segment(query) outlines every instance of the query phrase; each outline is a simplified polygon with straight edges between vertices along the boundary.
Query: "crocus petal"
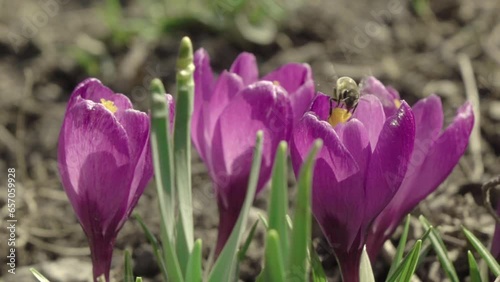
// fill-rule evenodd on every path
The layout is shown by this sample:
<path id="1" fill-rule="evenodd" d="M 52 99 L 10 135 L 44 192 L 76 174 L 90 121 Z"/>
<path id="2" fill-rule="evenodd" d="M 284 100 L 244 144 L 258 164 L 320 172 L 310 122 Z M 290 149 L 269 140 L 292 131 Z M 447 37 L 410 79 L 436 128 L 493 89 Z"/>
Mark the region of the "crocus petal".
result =
<path id="1" fill-rule="evenodd" d="M 239 174 L 247 176 L 251 166 L 253 148 L 255 143 L 255 135 L 258 130 L 263 130 L 264 135 L 263 158 L 257 191 L 262 189 L 269 177 L 274 156 L 278 143 L 282 140 L 287 140 L 291 130 L 291 123 L 292 115 L 288 97 L 282 88 L 266 81 L 262 81 L 253 84 L 245 88 L 233 99 L 220 116 L 215 128 L 212 145 L 212 176 L 222 195 L 227 194 L 224 190 L 231 186 L 232 179 L 239 180 Z M 244 123 L 237 122 L 243 117 Z M 220 183 L 223 179 L 227 183 Z M 228 175 L 231 179 L 227 180 Z"/>
<path id="2" fill-rule="evenodd" d="M 131 183 L 127 207 L 127 216 L 132 211 L 143 192 L 147 184 L 151 179 L 153 175 L 153 171 L 149 138 L 150 134 L 149 119 L 148 115 L 143 112 L 131 109 L 117 113 L 116 117 L 125 130 L 129 141 L 130 151 L 130 161 L 133 171 L 128 173 L 134 176 Z M 122 218 L 122 224 L 123 224 L 127 217 Z"/>
<path id="3" fill-rule="evenodd" d="M 322 139 L 324 143 L 322 150 L 318 154 L 318 159 L 323 159 L 332 170 L 332 174 L 337 181 L 341 181 L 359 172 L 359 168 L 352 156 L 342 143 L 336 133 L 328 122 L 319 120 L 317 116 L 312 112 L 307 112 L 294 129 L 291 148 L 294 170 L 298 173 L 300 166 L 304 160 L 311 146 L 316 139 Z"/>
<path id="4" fill-rule="evenodd" d="M 389 238 L 395 230 L 404 216 L 410 212 L 421 201 L 431 193 L 444 181 L 465 151 L 474 122 L 473 112 L 470 103 L 465 103 L 458 111 L 458 113 L 453 122 L 440 136 L 435 142 L 432 142 L 431 147 L 423 156 L 413 156 L 418 153 L 417 149 L 418 144 L 415 144 L 415 148 L 404 180 L 394 197 L 387 206 L 377 218 L 373 224 L 367 245 L 368 251 L 372 260 L 374 260 L 385 240 Z M 436 166 L 437 162 L 440 166 Z"/>
<path id="5" fill-rule="evenodd" d="M 372 95 L 363 95 L 360 99 L 356 110 L 353 115 L 353 118 L 355 118 L 362 122 L 367 130 L 372 152 L 375 148 L 381 131 L 384 125 L 386 118 L 382 105 L 380 101 L 376 96 Z"/>
<path id="6" fill-rule="evenodd" d="M 324 94 L 320 92 L 318 92 L 318 93 L 314 98 L 311 104 L 311 106 L 310 110 L 315 113 L 315 114 L 319 119 L 320 120 L 327 121 L 329 117 L 330 113 L 330 96 Z M 336 105 L 335 101 L 334 103 L 333 101 L 334 105 Z"/>
<path id="7" fill-rule="evenodd" d="M 377 96 L 380 100 L 383 106 L 385 113 L 386 117 L 392 116 L 397 110 L 396 103 L 395 105 L 395 100 L 399 100 L 399 94 L 392 88 L 386 88 L 380 81 L 373 77 L 366 77 L 361 83 L 361 95 L 370 94 Z"/>
<path id="8" fill-rule="evenodd" d="M 278 82 L 288 93 L 292 93 L 298 90 L 303 84 L 312 79 L 312 74 L 309 65 L 305 64 L 294 63 L 290 63 L 282 66 L 263 77 L 262 80 L 265 80 L 273 82 Z"/>
<path id="9" fill-rule="evenodd" d="M 415 149 L 412 158 L 412 164 L 415 164 L 415 152 L 417 151 L 425 157 L 430 147 L 438 137 L 443 127 L 443 113 L 441 99 L 432 93 L 429 97 L 419 100 L 412 108 L 415 118 L 416 129 L 415 138 Z"/>
<path id="10" fill-rule="evenodd" d="M 76 104 L 66 113 L 62 132 L 60 136 L 58 158 L 62 182 L 77 215 L 83 227 L 87 234 L 94 232 L 97 227 L 103 233 L 115 232 L 115 228 L 120 223 L 112 220 L 118 215 L 124 216 L 131 178 L 130 171 L 128 138 L 126 132 L 113 115 L 101 105 L 87 100 Z"/>
<path id="11" fill-rule="evenodd" d="M 244 52 L 239 55 L 233 63 L 229 71 L 238 75 L 242 78 L 244 84 L 247 85 L 251 84 L 257 81 L 258 77 L 258 70 L 255 56 L 250 53 Z"/>
<path id="12" fill-rule="evenodd" d="M 207 52 L 203 49 L 198 49 L 194 55 L 194 61 L 195 69 L 194 74 L 195 88 L 193 112 L 191 130 L 192 140 L 202 159 L 205 159 L 205 144 L 209 143 L 204 134 L 204 126 L 203 109 L 207 107 L 212 94 L 212 90 L 214 81 L 212 70 L 210 64 L 210 58 Z"/>
<path id="13" fill-rule="evenodd" d="M 399 203 L 415 207 L 414 206 L 429 194 L 437 188 L 439 184 L 443 182 L 450 173 L 460 158 L 464 153 L 468 143 L 469 137 L 473 127 L 474 121 L 474 117 L 471 103 L 466 102 L 463 106 L 458 109 L 457 114 L 454 120 L 435 142 L 424 161 L 420 166 L 420 170 L 411 175 L 407 173 L 401 195 L 406 195 L 405 200 Z M 411 162 L 410 165 L 415 165 Z M 439 163 L 439 166 L 434 165 Z"/>
<path id="14" fill-rule="evenodd" d="M 80 83 L 74 90 L 69 103 L 68 108 L 75 103 L 78 98 L 82 98 L 88 100 L 90 100 L 96 103 L 102 103 L 101 99 L 113 102 L 119 112 L 125 110 L 133 108 L 130 101 L 125 95 L 121 94 L 115 94 L 112 90 L 105 86 L 97 79 L 93 78 L 89 78 Z"/>
<path id="15" fill-rule="evenodd" d="M 375 218 L 389 202 L 397 191 L 405 175 L 414 146 L 415 130 L 415 123 L 413 114 L 410 107 L 403 101 L 398 113 L 387 119 L 381 132 L 376 147 L 370 160 L 369 169 L 367 170 L 366 187 L 367 198 L 366 205 L 366 218 Z"/>
<path id="16" fill-rule="evenodd" d="M 308 64 L 289 63 L 275 70 L 262 78 L 262 80 L 267 80 L 275 83 L 279 83 L 289 94 L 293 112 L 294 112 L 294 121 L 298 121 L 303 115 L 309 107 L 314 95 L 314 83 L 312 79 L 312 72 Z"/>
<path id="17" fill-rule="evenodd" d="M 215 125 L 220 115 L 229 104 L 233 98 L 240 90 L 244 88 L 244 84 L 240 76 L 231 72 L 223 71 L 218 79 L 216 83 L 213 91 L 213 95 L 207 107 L 203 109 L 205 125 L 205 135 L 207 140 L 211 140 Z"/>
<path id="18" fill-rule="evenodd" d="M 347 201 L 351 196 L 361 193 L 363 180 L 360 176 L 359 168 L 353 157 L 344 146 L 331 126 L 325 121 L 320 121 L 313 112 L 307 112 L 294 129 L 290 147 L 293 166 L 296 176 L 314 140 L 321 138 L 324 145 L 318 154 L 314 172 L 312 197 L 313 195 L 313 213 L 333 247 L 339 244 L 352 244 L 355 236 L 351 236 L 358 230 L 361 223 L 361 217 L 352 216 L 361 208 Z M 360 187 L 361 191 L 355 187 Z"/>

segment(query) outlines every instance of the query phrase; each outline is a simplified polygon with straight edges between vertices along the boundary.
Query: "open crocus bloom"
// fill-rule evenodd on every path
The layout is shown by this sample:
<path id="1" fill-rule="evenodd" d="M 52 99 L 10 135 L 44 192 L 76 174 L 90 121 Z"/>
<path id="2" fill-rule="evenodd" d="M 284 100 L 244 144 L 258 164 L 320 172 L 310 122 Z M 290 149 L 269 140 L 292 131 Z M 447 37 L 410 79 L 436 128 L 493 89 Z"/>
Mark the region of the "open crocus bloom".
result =
<path id="1" fill-rule="evenodd" d="M 63 186 L 89 242 L 93 264 L 94 280 L 103 274 L 109 282 L 109 273 L 114 242 L 118 232 L 130 214 L 151 178 L 153 173 L 149 138 L 150 132 L 149 118 L 147 114 L 133 109 L 130 100 L 124 95 L 114 93 L 97 79 L 87 79 L 78 85 L 72 94 L 66 110 L 58 144 L 58 166 Z M 169 102 L 173 108 L 172 97 L 167 97 Z"/>
<path id="2" fill-rule="evenodd" d="M 459 108 L 453 121 L 443 132 L 443 111 L 440 98 L 435 95 L 431 95 L 417 102 L 412 108 L 415 119 L 415 125 L 416 129 L 414 149 L 411 157 L 410 164 L 400 188 L 392 200 L 375 220 L 370 229 L 367 241 L 367 250 L 373 262 L 385 241 L 390 238 L 403 218 L 431 193 L 445 180 L 464 153 L 467 146 L 474 122 L 474 117 L 471 104 L 467 102 Z M 362 94 L 374 94 L 382 101 L 386 101 L 384 108 L 386 112 L 396 112 L 399 104 L 399 94 L 391 88 L 385 88 L 383 84 L 374 78 L 369 76 L 363 83 Z"/>
<path id="3" fill-rule="evenodd" d="M 365 95 L 361 97 L 357 108 L 350 120 L 344 109 L 336 108 L 330 117 L 330 108 L 329 97 L 320 93 L 315 98 L 310 109 L 293 130 L 291 144 L 291 154 L 294 171 L 297 175 L 309 149 L 315 139 L 322 138 L 324 146 L 318 154 L 314 171 L 312 193 L 312 205 L 313 213 L 335 253 L 341 268 L 344 281 L 359 281 L 359 262 L 369 225 L 389 202 L 397 191 L 408 167 L 415 135 L 414 116 L 409 106 L 403 101 L 400 108 L 392 116 L 386 117 L 380 100 L 372 95 Z"/>
<path id="4" fill-rule="evenodd" d="M 242 53 L 234 62 L 229 71 L 223 71 L 218 78 L 214 79 L 208 54 L 205 50 L 201 49 L 194 54 L 195 72 L 195 88 L 194 111 L 192 121 L 192 141 L 208 169 L 213 182 L 220 214 L 219 231 L 215 254 L 219 254 L 226 242 L 235 224 L 243 203 L 248 183 L 256 134 L 257 130 L 263 130 L 264 135 L 263 156 L 257 192 L 261 191 L 270 176 L 272 166 L 278 143 L 282 140 L 289 140 L 294 116 L 301 116 L 314 95 L 314 87 L 309 66 L 302 64 L 287 64 L 259 80 L 255 57 L 248 53 Z"/>

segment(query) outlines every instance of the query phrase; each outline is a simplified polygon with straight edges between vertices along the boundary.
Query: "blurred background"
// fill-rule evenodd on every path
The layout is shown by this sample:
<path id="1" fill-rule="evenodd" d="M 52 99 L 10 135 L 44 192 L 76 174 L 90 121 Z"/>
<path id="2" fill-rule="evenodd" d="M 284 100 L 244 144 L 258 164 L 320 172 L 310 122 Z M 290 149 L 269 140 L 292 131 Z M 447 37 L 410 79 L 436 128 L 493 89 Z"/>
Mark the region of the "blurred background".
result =
<path id="1" fill-rule="evenodd" d="M 186 34 L 192 39 L 195 49 L 204 47 L 210 55 L 213 68 L 217 71 L 227 68 L 240 52 L 247 51 L 256 54 L 262 76 L 285 62 L 308 62 L 313 70 L 317 90 L 330 94 L 338 76 L 351 76 L 358 81 L 365 76 L 372 75 L 397 89 L 410 104 L 434 92 L 442 98 L 447 123 L 453 118 L 456 109 L 466 100 L 471 100 L 480 114 L 477 130 L 473 134 L 468 151 L 447 181 L 414 211 L 414 215 L 423 214 L 441 230 L 459 275 L 467 276 L 466 244 L 459 226 L 464 224 L 489 245 L 495 222 L 482 205 L 480 184 L 500 172 L 500 1 L 496 0 L 383 0 L 361 1 L 339 0 L 142 0 L 81 0 L 30 0 L 16 1 L 0 0 L 0 169 L 2 180 L 11 166 L 17 171 L 17 267 L 15 277 L 7 272 L 5 243 L 1 242 L 0 275 L 4 281 L 34 281 L 27 268 L 34 266 L 53 281 L 88 281 L 92 272 L 86 240 L 58 179 L 56 157 L 57 140 L 66 104 L 74 86 L 89 76 L 96 77 L 115 91 L 126 94 L 140 110 L 148 110 L 148 86 L 152 78 L 159 77 L 166 85 L 169 92 L 174 93 L 175 63 L 179 41 Z M 217 210 L 206 170 L 197 155 L 193 153 L 193 176 L 196 237 L 203 239 L 205 258 L 216 238 Z M 113 266 L 115 281 L 121 281 L 123 250 L 133 250 L 135 274 L 149 281 L 160 281 L 153 255 L 137 223 L 130 219 L 120 234 L 116 244 Z M 248 252 L 248 257 L 241 269 L 241 281 L 252 281 L 259 270 L 263 247 L 263 234 L 261 229 Z M 136 208 L 153 231 L 158 234 L 159 217 L 156 211 L 155 190 L 150 186 Z M 326 248 L 320 232 L 316 227 L 313 237 L 331 281 L 340 281 L 334 257 Z M 444 275 L 432 251 L 417 271 L 421 281 L 444 281 Z M 382 258 L 373 266 L 376 274 L 383 278 L 390 264 Z M 6 192 L 0 192 L 0 214 L 4 223 L 7 216 Z M 257 198 L 252 216 L 266 207 L 266 191 Z M 418 222 L 412 222 L 412 239 L 422 234 Z M 290 173 L 290 194 L 294 196 L 294 176 Z M 6 191 L 3 179 L 0 188 Z"/>

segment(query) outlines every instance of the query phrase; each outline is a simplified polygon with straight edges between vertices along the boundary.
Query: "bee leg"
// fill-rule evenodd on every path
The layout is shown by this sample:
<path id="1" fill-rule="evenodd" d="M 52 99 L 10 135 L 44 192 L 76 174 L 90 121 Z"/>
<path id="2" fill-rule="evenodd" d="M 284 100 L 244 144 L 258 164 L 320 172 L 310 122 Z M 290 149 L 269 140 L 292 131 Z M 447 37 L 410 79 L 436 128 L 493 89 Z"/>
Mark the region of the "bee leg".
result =
<path id="1" fill-rule="evenodd" d="M 353 115 L 358 105 L 358 103 L 356 103 L 353 108 L 352 113 Z"/>

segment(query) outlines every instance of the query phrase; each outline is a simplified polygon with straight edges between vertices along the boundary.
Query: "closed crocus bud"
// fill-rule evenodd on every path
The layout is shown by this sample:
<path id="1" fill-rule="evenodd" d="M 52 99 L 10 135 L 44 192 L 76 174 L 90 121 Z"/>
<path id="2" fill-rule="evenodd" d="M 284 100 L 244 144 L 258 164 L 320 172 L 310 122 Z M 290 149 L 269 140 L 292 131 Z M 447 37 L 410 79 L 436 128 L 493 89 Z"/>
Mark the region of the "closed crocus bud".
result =
<path id="1" fill-rule="evenodd" d="M 94 280 L 103 274 L 108 282 L 113 248 L 116 236 L 133 209 L 153 175 L 149 137 L 150 133 L 149 118 L 147 114 L 133 109 L 130 100 L 122 94 L 116 94 L 96 79 L 87 79 L 76 87 L 72 94 L 66 110 L 58 144 L 58 167 L 62 183 L 79 221 L 88 239 L 92 256 Z M 171 97 L 166 98 L 173 105 Z"/>
<path id="2" fill-rule="evenodd" d="M 314 87 L 309 66 L 302 64 L 287 64 L 259 80 L 255 57 L 248 53 L 242 53 L 234 62 L 229 71 L 223 71 L 216 80 L 211 70 L 209 56 L 205 50 L 201 49 L 194 54 L 195 71 L 194 75 L 195 85 L 194 111 L 192 121 L 192 141 L 208 169 L 214 185 L 220 216 L 217 244 L 215 252 L 217 256 L 224 246 L 238 218 L 247 188 L 251 165 L 256 132 L 262 129 L 264 137 L 263 157 L 257 190 L 257 194 L 269 179 L 276 149 L 280 141 L 289 139 L 294 118 L 302 115 L 314 95 Z"/>
<path id="3" fill-rule="evenodd" d="M 446 179 L 465 152 L 474 123 L 474 117 L 471 104 L 467 102 L 459 108 L 453 121 L 443 132 L 443 111 L 440 98 L 435 95 L 431 95 L 417 102 L 412 108 L 415 119 L 415 125 L 416 129 L 414 149 L 410 160 L 410 164 L 400 188 L 392 200 L 377 217 L 371 227 L 367 241 L 367 251 L 372 261 L 374 261 L 385 241 L 390 238 L 404 217 L 410 212 L 424 199 L 436 189 Z M 393 108 L 385 107 L 386 111 L 397 111 L 396 106 L 400 104 L 397 92 L 391 88 L 387 88 L 379 81 L 370 76 L 363 85 L 374 85 L 378 87 L 371 87 L 369 92 L 362 93 L 376 95 L 381 100 L 388 100 L 393 99 Z"/>
<path id="4" fill-rule="evenodd" d="M 368 229 L 374 219 L 391 200 L 399 188 L 408 167 L 415 137 L 414 116 L 409 106 L 404 102 L 395 114 L 386 118 L 381 102 L 376 96 L 368 95 L 361 97 L 353 114 L 333 102 L 330 108 L 330 97 L 319 93 L 314 100 L 310 109 L 297 124 L 293 131 L 291 142 L 291 154 L 294 171 L 297 175 L 306 155 L 314 141 L 318 138 L 323 139 L 323 147 L 318 154 L 314 170 L 312 189 L 312 207 L 313 213 L 323 232 L 334 251 L 341 269 L 344 281 L 355 282 L 359 281 L 359 264 Z"/>

